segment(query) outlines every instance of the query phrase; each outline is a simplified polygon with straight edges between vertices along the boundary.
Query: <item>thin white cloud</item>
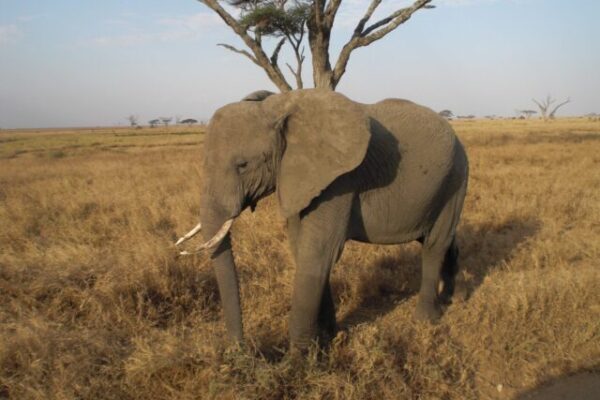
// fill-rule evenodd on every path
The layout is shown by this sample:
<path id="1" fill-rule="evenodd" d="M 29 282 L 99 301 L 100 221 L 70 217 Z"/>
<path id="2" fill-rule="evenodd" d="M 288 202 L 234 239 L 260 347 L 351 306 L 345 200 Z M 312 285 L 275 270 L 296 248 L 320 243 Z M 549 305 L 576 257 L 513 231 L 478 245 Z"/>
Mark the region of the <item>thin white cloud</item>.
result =
<path id="1" fill-rule="evenodd" d="M 18 21 L 21 22 L 25 23 L 40 19 L 46 16 L 46 14 L 33 14 L 31 15 L 24 15 L 17 18 Z"/>
<path id="2" fill-rule="evenodd" d="M 110 36 L 105 36 L 97 37 L 91 40 L 91 43 L 103 47 L 125 47 L 145 44 L 146 43 L 158 43 L 156 42 L 164 43 L 173 41 L 186 39 L 191 36 L 186 32 L 180 31 L 162 31 L 164 32 L 152 33 L 146 33 L 142 32 Z"/>
<path id="3" fill-rule="evenodd" d="M 8 25 L 0 25 L 0 46 L 5 45 L 12 44 L 18 41 L 22 36 L 22 32 L 20 28 L 19 28 L 17 24 L 10 24 Z"/>
<path id="4" fill-rule="evenodd" d="M 210 13 L 203 12 L 199 13 L 181 16 L 160 18 L 155 21 L 152 28 L 143 30 L 137 29 L 134 22 L 126 19 L 113 19 L 104 21 L 106 24 L 115 26 L 119 25 L 128 27 L 131 31 L 127 33 L 97 37 L 91 40 L 91 43 L 100 46 L 131 46 L 154 42 L 168 42 L 196 38 L 205 33 L 224 26 L 224 24 L 217 15 Z"/>
<path id="5" fill-rule="evenodd" d="M 216 14 L 204 12 L 183 16 L 159 19 L 159 24 L 174 28 L 185 29 L 196 32 L 222 26 L 224 23 Z"/>
<path id="6" fill-rule="evenodd" d="M 438 0 L 434 2 L 437 5 L 459 6 L 467 6 L 482 3 L 489 3 L 497 1 L 495 0 Z"/>
<path id="7" fill-rule="evenodd" d="M 125 26 L 130 24 L 130 21 L 128 21 L 124 19 L 115 18 L 112 18 L 104 20 L 104 24 L 112 26 L 113 25 L 121 26 Z"/>

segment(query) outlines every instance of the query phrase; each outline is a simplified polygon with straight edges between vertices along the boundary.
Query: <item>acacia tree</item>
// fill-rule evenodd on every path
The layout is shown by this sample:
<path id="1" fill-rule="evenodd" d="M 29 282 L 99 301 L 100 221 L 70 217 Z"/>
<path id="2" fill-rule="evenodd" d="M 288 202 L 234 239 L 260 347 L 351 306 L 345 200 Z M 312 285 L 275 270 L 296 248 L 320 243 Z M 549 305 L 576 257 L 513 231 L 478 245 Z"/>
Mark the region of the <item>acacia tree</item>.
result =
<path id="1" fill-rule="evenodd" d="M 452 111 L 448 109 L 441 110 L 438 114 L 443 117 L 447 119 L 452 119 L 452 118 L 454 115 Z"/>
<path id="2" fill-rule="evenodd" d="M 434 8 L 430 3 L 434 0 L 415 0 L 411 6 L 398 9 L 382 19 L 372 22 L 371 18 L 383 0 L 371 0 L 363 15 L 357 23 L 351 36 L 342 49 L 334 64 L 330 58 L 330 48 L 331 32 L 342 0 L 232 0 L 227 3 L 236 7 L 241 11 L 239 18 L 235 18 L 222 6 L 223 0 L 198 0 L 217 13 L 220 17 L 242 40 L 249 50 L 240 49 L 228 44 L 219 45 L 244 56 L 263 69 L 271 80 L 282 93 L 293 89 L 286 79 L 279 65 L 279 53 L 286 42 L 290 44 L 294 52 L 296 60 L 296 67 L 286 64 L 296 79 L 296 88 L 302 88 L 302 65 L 305 59 L 303 41 L 307 37 L 312 59 L 313 82 L 315 87 L 335 90 L 346 70 L 352 52 L 358 48 L 367 46 L 384 37 L 411 18 L 414 13 L 421 9 Z M 279 39 L 269 57 L 263 47 L 263 37 L 273 37 Z"/>
<path id="3" fill-rule="evenodd" d="M 159 119 L 162 124 L 166 127 L 169 125 L 172 120 L 172 118 L 170 117 L 160 117 Z"/>
<path id="4" fill-rule="evenodd" d="M 535 114 L 537 114 L 537 111 L 528 109 L 525 109 L 521 110 L 517 110 L 517 113 L 523 116 L 527 119 L 529 119 Z"/>
<path id="5" fill-rule="evenodd" d="M 187 124 L 185 125 L 191 126 L 199 122 L 197 120 L 192 118 L 187 118 L 189 119 L 185 119 L 181 121 L 179 121 L 183 124 Z"/>

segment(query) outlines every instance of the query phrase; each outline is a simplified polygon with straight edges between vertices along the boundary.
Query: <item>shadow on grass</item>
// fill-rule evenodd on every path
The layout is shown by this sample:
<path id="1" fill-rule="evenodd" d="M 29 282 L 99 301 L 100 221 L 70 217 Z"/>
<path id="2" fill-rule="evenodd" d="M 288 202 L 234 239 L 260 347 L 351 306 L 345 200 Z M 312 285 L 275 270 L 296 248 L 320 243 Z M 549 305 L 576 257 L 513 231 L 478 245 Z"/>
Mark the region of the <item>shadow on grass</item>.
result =
<path id="1" fill-rule="evenodd" d="M 491 271 L 509 262 L 516 250 L 539 231 L 541 224 L 537 219 L 523 219 L 513 218 L 500 223 L 492 222 L 474 225 L 464 224 L 458 228 L 459 266 L 463 273 L 459 273 L 456 297 L 468 298 Z M 406 300 L 418 292 L 421 278 L 420 250 L 402 254 L 400 258 L 386 256 L 379 259 L 374 265 L 366 266 L 371 272 L 362 280 L 358 291 L 362 297 L 358 306 L 353 309 L 339 321 L 339 329 L 344 330 L 362 323 L 371 322 L 393 310 L 398 304 Z M 461 274 L 467 275 L 468 279 L 460 279 Z"/>

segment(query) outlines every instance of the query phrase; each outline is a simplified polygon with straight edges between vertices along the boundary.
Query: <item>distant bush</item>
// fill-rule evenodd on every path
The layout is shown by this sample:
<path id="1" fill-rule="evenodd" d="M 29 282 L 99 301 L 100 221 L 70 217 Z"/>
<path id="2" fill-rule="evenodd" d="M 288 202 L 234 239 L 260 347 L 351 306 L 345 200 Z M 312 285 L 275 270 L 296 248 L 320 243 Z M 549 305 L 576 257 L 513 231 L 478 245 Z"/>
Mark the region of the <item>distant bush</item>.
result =
<path id="1" fill-rule="evenodd" d="M 54 151 L 50 153 L 50 158 L 57 159 L 58 159 L 66 157 L 67 154 L 63 151 L 61 150 L 57 150 L 59 151 Z"/>

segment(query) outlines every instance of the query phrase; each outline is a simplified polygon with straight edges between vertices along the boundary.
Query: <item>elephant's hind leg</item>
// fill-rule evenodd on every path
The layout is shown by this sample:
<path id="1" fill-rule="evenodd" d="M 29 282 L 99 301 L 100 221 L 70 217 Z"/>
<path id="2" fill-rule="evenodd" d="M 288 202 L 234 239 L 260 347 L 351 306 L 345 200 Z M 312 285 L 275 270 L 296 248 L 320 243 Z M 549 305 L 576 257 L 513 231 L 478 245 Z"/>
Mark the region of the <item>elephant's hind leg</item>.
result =
<path id="1" fill-rule="evenodd" d="M 437 321 L 442 316 L 441 305 L 441 300 L 438 294 L 438 287 L 441 272 L 447 250 L 447 247 L 442 246 L 430 247 L 424 245 L 422 252 L 422 277 L 420 289 L 417 302 L 416 315 L 417 319 L 422 320 L 427 320 L 431 322 Z"/>
<path id="2" fill-rule="evenodd" d="M 441 270 L 441 275 L 442 289 L 439 296 L 441 303 L 446 304 L 450 303 L 455 290 L 455 278 L 459 270 L 458 263 L 458 248 L 456 244 L 455 238 L 446 253 Z"/>
<path id="3" fill-rule="evenodd" d="M 417 319 L 436 321 L 442 316 L 441 303 L 449 301 L 454 291 L 455 278 L 457 271 L 457 264 L 458 250 L 455 240 L 455 231 L 460 217 L 466 186 L 463 184 L 459 191 L 447 202 L 428 235 L 423 242 L 422 255 L 422 278 L 416 313 Z M 442 293 L 438 295 L 438 288 L 441 278 L 443 285 Z"/>

